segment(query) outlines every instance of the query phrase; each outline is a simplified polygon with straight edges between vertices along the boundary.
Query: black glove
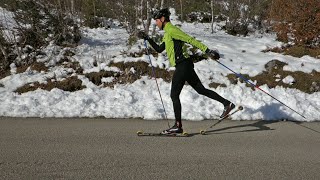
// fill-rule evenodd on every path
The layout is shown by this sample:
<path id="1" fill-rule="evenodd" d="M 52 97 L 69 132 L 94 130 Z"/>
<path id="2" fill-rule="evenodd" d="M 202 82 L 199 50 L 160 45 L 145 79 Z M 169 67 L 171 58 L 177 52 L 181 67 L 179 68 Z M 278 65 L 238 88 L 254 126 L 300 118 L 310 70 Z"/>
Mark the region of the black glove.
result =
<path id="1" fill-rule="evenodd" d="M 149 38 L 149 37 L 144 31 L 140 31 L 137 33 L 137 37 L 141 39 L 148 40 Z"/>
<path id="2" fill-rule="evenodd" d="M 219 53 L 217 51 L 213 50 L 210 50 L 209 47 L 206 51 L 206 54 L 211 58 L 215 60 L 218 60 L 220 57 Z"/>

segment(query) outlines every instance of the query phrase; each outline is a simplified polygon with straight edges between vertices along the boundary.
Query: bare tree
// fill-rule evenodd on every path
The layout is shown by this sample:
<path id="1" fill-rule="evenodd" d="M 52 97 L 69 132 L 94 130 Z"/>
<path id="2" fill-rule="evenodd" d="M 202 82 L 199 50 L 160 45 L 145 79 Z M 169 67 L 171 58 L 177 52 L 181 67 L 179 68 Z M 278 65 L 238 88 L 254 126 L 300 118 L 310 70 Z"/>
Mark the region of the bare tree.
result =
<path id="1" fill-rule="evenodd" d="M 154 24 L 152 28 L 152 35 L 154 35 L 156 31 L 156 24 Z M 148 18 L 150 21 L 151 24 L 152 14 L 153 12 L 149 6 L 150 10 L 149 11 L 149 16 L 151 17 Z M 157 2 L 154 6 L 154 9 L 158 9 L 158 4 Z M 161 3 L 162 7 L 163 6 L 164 0 L 162 0 Z M 160 7 L 161 9 L 161 6 Z"/>
<path id="2" fill-rule="evenodd" d="M 180 0 L 180 7 L 181 17 L 181 21 L 183 21 L 184 20 L 183 15 L 184 17 L 183 12 L 183 7 L 182 0 Z"/>
<path id="3" fill-rule="evenodd" d="M 213 29 L 214 21 L 214 9 L 213 11 L 214 2 L 213 1 L 215 0 L 211 0 L 211 5 L 210 3 L 211 7 L 211 33 L 214 33 L 214 27 Z"/>
<path id="4" fill-rule="evenodd" d="M 8 60 L 7 46 L 8 42 L 7 44 L 5 37 L 4 36 L 4 32 L 2 28 L 1 27 L 0 34 L 0 49 L 1 51 L 0 58 L 3 59 L 0 63 L 0 72 L 2 72 L 7 67 L 9 63 Z"/>
<path id="5" fill-rule="evenodd" d="M 70 7 L 71 11 L 71 14 L 74 14 L 75 13 L 74 0 L 71 0 L 71 9 Z"/>
<path id="6" fill-rule="evenodd" d="M 148 33 L 149 31 L 150 26 L 152 18 L 152 14 L 151 16 L 152 13 L 150 4 L 149 0 L 147 0 L 147 8 L 146 6 L 147 17 L 146 15 L 147 19 L 146 17 L 147 20 L 145 28 L 145 32 Z"/>
<path id="7" fill-rule="evenodd" d="M 160 9 L 163 9 L 164 4 L 164 0 L 161 0 Z"/>
<path id="8" fill-rule="evenodd" d="M 143 26 L 143 27 L 146 31 L 146 25 L 143 18 L 144 18 L 143 14 L 144 16 L 144 10 L 143 12 L 144 6 L 144 0 L 141 0 L 140 5 L 140 17 L 142 22 L 141 22 Z"/>
<path id="9" fill-rule="evenodd" d="M 291 0 L 287 1 L 273 0 L 270 12 L 270 16 L 271 20 L 278 22 L 274 24 L 274 28 L 277 33 L 278 39 L 285 42 L 293 42 L 297 45 L 314 48 L 315 47 L 320 46 L 320 5 L 319 0 Z"/>

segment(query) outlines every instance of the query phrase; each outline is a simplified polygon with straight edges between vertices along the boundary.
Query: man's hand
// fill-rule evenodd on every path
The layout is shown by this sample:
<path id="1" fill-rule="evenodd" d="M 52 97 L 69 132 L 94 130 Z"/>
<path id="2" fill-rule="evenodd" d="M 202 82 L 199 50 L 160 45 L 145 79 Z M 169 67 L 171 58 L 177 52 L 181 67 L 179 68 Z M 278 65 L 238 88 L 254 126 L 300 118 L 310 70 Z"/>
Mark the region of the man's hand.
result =
<path id="1" fill-rule="evenodd" d="M 137 37 L 141 39 L 148 40 L 149 38 L 149 37 L 144 31 L 140 31 L 137 33 Z"/>
<path id="2" fill-rule="evenodd" d="M 221 57 L 220 56 L 218 52 L 219 51 L 207 49 L 206 52 L 207 55 L 211 58 L 215 60 L 217 60 Z"/>

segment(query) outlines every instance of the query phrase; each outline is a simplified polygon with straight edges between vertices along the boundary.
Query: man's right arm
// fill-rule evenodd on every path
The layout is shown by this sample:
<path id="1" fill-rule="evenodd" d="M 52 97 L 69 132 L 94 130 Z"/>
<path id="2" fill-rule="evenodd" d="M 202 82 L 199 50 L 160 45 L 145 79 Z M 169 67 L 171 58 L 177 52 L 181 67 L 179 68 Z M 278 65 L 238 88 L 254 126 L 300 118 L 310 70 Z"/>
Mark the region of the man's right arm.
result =
<path id="1" fill-rule="evenodd" d="M 165 50 L 165 43 L 163 42 L 160 46 L 153 41 L 153 40 L 149 38 L 147 39 L 150 44 L 153 48 L 154 50 L 155 48 L 155 52 L 156 50 L 159 54 L 160 53 Z"/>
<path id="2" fill-rule="evenodd" d="M 165 43 L 163 42 L 160 46 L 153 41 L 144 31 L 139 31 L 137 34 L 138 37 L 145 40 L 149 40 L 148 41 L 153 48 L 154 49 L 159 53 L 160 53 L 165 50 Z"/>

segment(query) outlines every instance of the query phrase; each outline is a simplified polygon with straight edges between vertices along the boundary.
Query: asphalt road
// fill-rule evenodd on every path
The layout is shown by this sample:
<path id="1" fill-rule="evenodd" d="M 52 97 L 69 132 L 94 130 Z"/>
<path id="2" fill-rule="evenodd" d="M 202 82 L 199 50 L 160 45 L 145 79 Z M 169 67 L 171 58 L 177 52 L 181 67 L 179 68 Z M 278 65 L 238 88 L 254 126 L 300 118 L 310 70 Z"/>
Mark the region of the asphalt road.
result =
<path id="1" fill-rule="evenodd" d="M 150 130 L 147 132 L 158 132 L 167 127 L 167 121 L 150 121 L 134 119 L 105 119 L 101 118 L 93 119 L 87 118 L 75 119 L 6 118 L 0 117 L 0 179 L 115 179 L 137 179 L 141 180 L 160 179 L 271 179 L 320 179 L 320 122 L 308 123 L 253 121 L 224 121 L 209 131 L 207 135 L 200 135 L 198 132 L 205 127 L 213 123 L 213 121 L 190 122 L 184 121 L 184 128 L 192 137 L 138 137 L 135 133 L 139 130 Z"/>

